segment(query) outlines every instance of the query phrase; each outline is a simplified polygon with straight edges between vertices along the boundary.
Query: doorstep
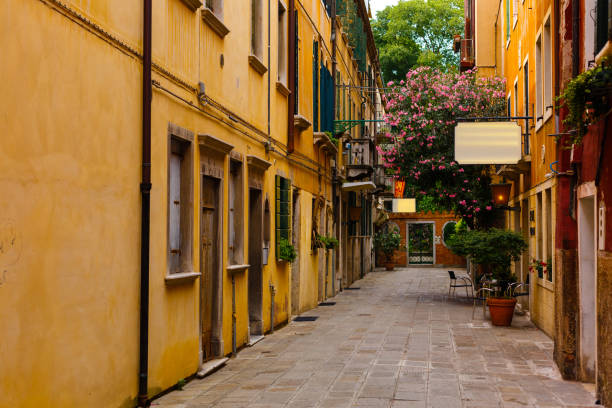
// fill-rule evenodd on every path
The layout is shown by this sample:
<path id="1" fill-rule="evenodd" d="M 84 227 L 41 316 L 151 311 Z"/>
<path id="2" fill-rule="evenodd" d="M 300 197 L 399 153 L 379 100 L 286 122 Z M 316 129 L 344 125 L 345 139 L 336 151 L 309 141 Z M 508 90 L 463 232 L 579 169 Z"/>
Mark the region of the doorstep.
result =
<path id="1" fill-rule="evenodd" d="M 262 335 L 256 335 L 254 336 L 250 336 L 249 338 L 249 342 L 246 344 L 250 347 L 254 345 L 263 339 L 265 337 Z"/>
<path id="2" fill-rule="evenodd" d="M 196 375 L 198 378 L 202 378 L 208 375 L 225 365 L 229 358 L 225 357 L 226 358 L 222 358 L 211 360 L 203 364 L 202 365 Z"/>

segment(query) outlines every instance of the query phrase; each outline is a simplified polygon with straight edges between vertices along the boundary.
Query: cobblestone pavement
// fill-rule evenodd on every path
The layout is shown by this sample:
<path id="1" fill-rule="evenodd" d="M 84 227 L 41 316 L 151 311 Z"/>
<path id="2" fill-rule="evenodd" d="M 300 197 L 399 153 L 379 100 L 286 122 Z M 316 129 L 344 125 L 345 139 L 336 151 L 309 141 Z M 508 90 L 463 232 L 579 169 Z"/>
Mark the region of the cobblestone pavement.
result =
<path id="1" fill-rule="evenodd" d="M 330 301 L 338 302 L 333 306 L 321 306 L 304 314 L 319 317 L 315 322 L 293 322 L 251 347 L 243 350 L 222 369 L 204 379 L 191 381 L 180 391 L 171 392 L 151 404 L 156 408 L 229 407 L 270 408 L 282 407 L 303 408 L 318 407 L 322 408 L 495 407 L 593 407 L 594 397 L 582 384 L 562 380 L 552 361 L 552 341 L 523 317 L 516 316 L 511 328 L 491 327 L 478 311 L 472 321 L 472 307 L 458 290 L 456 299 L 447 299 L 448 275 L 444 269 L 420 268 L 371 273 L 353 285 L 361 290 L 345 290 Z"/>

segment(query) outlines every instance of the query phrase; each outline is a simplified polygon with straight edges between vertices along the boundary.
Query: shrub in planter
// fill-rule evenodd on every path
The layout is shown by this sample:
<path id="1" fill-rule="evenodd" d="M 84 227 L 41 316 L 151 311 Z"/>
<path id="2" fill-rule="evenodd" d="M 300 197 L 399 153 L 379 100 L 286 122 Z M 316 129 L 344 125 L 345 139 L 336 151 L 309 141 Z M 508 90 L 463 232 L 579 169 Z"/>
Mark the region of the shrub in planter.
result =
<path id="1" fill-rule="evenodd" d="M 459 230 L 451 236 L 448 243 L 451 250 L 457 254 L 465 257 L 470 256 L 474 263 L 481 265 L 490 278 L 496 281 L 495 286 L 497 291 L 488 303 L 491 314 L 493 325 L 510 325 L 516 300 L 510 296 L 509 285 L 517 280 L 511 271 L 511 262 L 519 260 L 521 255 L 528 247 L 527 243 L 522 236 L 514 231 L 493 228 L 489 230 Z M 505 318 L 497 314 L 498 310 L 494 310 L 498 306 L 505 311 Z"/>
<path id="2" fill-rule="evenodd" d="M 339 242 L 335 237 L 331 236 L 320 236 L 320 238 L 326 249 L 334 249 L 339 246 Z"/>
<path id="3" fill-rule="evenodd" d="M 387 225 L 373 236 L 373 244 L 375 249 L 383 254 L 385 258 L 385 265 L 388 270 L 393 270 L 393 258 L 394 252 L 400 248 L 401 241 L 401 237 L 399 233 L 399 229 L 395 226 L 391 227 Z"/>
<path id="4" fill-rule="evenodd" d="M 296 259 L 297 255 L 296 251 L 293 245 L 285 238 L 281 238 L 279 242 L 279 250 L 278 259 L 285 261 L 292 262 Z"/>

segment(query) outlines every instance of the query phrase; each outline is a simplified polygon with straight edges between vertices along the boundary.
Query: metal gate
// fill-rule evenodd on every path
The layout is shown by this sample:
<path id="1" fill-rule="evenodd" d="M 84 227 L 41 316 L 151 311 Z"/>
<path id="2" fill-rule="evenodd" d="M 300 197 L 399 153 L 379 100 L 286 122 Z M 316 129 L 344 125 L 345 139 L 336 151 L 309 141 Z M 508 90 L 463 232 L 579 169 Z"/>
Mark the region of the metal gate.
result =
<path id="1" fill-rule="evenodd" d="M 407 235 L 408 265 L 431 264 L 435 264 L 434 233 L 434 222 L 416 222 L 407 224 Z"/>

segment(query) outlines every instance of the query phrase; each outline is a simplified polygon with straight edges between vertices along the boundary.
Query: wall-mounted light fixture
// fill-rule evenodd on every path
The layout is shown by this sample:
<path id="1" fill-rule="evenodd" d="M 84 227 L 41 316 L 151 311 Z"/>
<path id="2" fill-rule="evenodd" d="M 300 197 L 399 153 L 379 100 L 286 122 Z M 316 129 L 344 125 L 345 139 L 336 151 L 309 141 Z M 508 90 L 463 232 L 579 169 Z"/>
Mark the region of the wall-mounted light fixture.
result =
<path id="1" fill-rule="evenodd" d="M 511 183 L 499 183 L 497 184 L 490 184 L 492 194 L 492 198 L 493 202 L 497 208 L 508 210 L 519 211 L 521 207 L 509 207 L 508 204 L 511 188 Z"/>

